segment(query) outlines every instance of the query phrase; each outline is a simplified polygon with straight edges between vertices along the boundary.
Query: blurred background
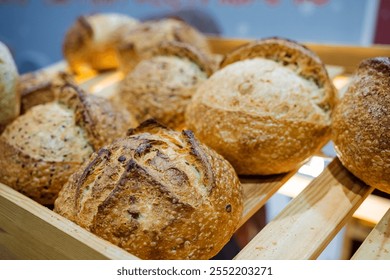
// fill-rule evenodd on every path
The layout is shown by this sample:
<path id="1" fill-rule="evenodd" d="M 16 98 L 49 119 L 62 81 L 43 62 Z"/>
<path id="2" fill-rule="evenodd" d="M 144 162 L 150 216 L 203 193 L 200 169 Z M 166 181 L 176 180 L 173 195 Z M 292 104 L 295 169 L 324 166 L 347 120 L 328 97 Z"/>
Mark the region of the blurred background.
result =
<path id="1" fill-rule="evenodd" d="M 56 62 L 62 59 L 61 46 L 66 31 L 79 15 L 103 12 L 115 12 L 124 13 L 142 20 L 172 15 L 177 16 L 188 22 L 204 32 L 225 37 L 238 38 L 260 38 L 270 36 L 281 36 L 303 42 L 356 45 L 390 44 L 390 0 L 384 0 L 76 0 L 0 0 L 0 41 L 4 42 L 12 51 L 20 73 L 35 70 Z"/>

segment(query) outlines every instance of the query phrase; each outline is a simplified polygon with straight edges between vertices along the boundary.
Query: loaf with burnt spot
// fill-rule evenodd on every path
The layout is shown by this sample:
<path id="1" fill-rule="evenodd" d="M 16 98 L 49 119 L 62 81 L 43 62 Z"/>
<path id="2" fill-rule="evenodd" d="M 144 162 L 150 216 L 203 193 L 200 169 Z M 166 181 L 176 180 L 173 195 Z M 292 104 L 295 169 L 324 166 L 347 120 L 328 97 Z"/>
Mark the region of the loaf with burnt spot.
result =
<path id="1" fill-rule="evenodd" d="M 5 184 L 28 196 L 38 202 L 45 205 L 52 205 L 59 191 L 72 173 L 97 149 L 119 137 L 124 135 L 129 127 L 135 127 L 138 123 L 127 111 L 118 109 L 106 100 L 92 95 L 87 95 L 73 82 L 69 76 L 63 75 L 54 81 L 53 91 L 55 96 L 54 101 L 35 106 L 9 124 L 0 136 L 0 182 Z"/>
<path id="2" fill-rule="evenodd" d="M 185 130 L 180 132 L 169 129 L 153 121 L 148 120 L 135 129 L 129 131 L 128 137 L 120 139 L 96 152 L 70 179 L 60 193 L 55 203 L 55 211 L 101 237 L 143 259 L 209 259 L 219 252 L 232 236 L 236 228 L 243 210 L 241 185 L 233 168 L 225 159 L 196 139 L 191 131 Z"/>
<path id="3" fill-rule="evenodd" d="M 367 59 L 361 62 L 358 69 L 348 88 L 336 109 L 333 116 L 332 131 L 332 138 L 334 142 L 337 155 L 343 165 L 355 175 L 367 184 L 389 194 L 390 192 L 390 57 L 377 57 Z"/>

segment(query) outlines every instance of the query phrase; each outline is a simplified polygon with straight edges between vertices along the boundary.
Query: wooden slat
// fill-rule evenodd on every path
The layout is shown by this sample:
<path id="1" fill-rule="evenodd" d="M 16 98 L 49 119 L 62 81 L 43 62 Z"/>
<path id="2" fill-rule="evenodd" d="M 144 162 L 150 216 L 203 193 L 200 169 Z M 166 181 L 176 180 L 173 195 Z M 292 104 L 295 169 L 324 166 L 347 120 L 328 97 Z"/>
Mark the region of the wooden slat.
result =
<path id="1" fill-rule="evenodd" d="M 336 157 L 319 176 L 315 179 L 295 198 L 287 205 L 277 217 L 264 227 L 264 229 L 257 235 L 251 241 L 234 259 L 316 259 L 322 251 L 333 238 L 351 216 L 356 209 L 373 190 L 373 188 L 368 187 L 350 173 L 342 166 Z"/>
<path id="2" fill-rule="evenodd" d="M 355 253 L 352 258 L 354 260 L 390 260 L 390 208 L 383 217 L 375 227 L 370 233 L 362 244 Z"/>
<path id="3" fill-rule="evenodd" d="M 138 259 L 132 255 L 108 242 L 101 239 L 59 215 L 23 195 L 0 183 L 0 259 L 99 259 Z"/>
<path id="4" fill-rule="evenodd" d="M 269 198 L 282 187 L 285 182 L 295 174 L 295 171 L 284 174 L 272 176 L 248 176 L 240 178 L 243 188 L 244 207 L 242 217 L 238 226 L 239 227 L 241 226 L 268 201 Z"/>

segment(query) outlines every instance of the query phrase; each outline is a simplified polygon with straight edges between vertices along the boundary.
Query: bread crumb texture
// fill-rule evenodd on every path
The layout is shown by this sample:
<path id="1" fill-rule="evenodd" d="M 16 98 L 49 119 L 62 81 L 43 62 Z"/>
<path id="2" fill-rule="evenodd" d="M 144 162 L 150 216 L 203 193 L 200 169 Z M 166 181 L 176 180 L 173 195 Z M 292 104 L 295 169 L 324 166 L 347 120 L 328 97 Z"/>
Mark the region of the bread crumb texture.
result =
<path id="1" fill-rule="evenodd" d="M 152 121 L 146 121 L 137 128 L 130 131 L 128 137 L 120 139 L 96 152 L 70 179 L 64 187 L 55 203 L 55 211 L 105 239 L 143 259 L 208 259 L 217 254 L 233 235 L 242 213 L 242 189 L 236 173 L 229 163 L 219 155 L 195 139 L 191 131 L 177 132 L 166 128 Z"/>

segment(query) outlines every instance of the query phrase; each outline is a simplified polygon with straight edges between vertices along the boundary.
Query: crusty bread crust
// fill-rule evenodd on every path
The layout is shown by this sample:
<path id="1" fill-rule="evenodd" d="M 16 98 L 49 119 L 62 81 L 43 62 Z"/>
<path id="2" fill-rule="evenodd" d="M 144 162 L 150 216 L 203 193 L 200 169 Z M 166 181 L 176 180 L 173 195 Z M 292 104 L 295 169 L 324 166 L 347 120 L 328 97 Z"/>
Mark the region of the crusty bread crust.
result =
<path id="1" fill-rule="evenodd" d="M 18 73 L 17 69 L 10 52 L 6 46 L 0 41 L 0 133 L 2 132 L 6 125 L 19 115 L 20 111 L 20 94 L 17 90 L 18 77 Z"/>
<path id="2" fill-rule="evenodd" d="M 242 213 L 242 190 L 238 178 L 230 164 L 219 155 L 196 140 L 191 131 L 177 132 L 166 128 L 152 121 L 147 121 L 139 127 L 129 131 L 129 136 L 102 148 L 72 176 L 61 192 L 55 203 L 55 211 L 84 227 L 94 233 L 143 259 L 210 259 L 228 242 L 235 230 Z"/>
<path id="3" fill-rule="evenodd" d="M 136 26 L 138 21 L 125 15 L 110 13 L 105 14 L 98 14 L 87 16 L 81 16 L 76 21 L 69 29 L 65 37 L 63 44 L 63 54 L 73 72 L 79 74 L 89 74 L 90 72 L 113 69 L 119 66 L 116 51 L 118 45 L 121 40 L 121 36 Z"/>
<path id="4" fill-rule="evenodd" d="M 221 64 L 221 69 L 214 73 L 209 79 L 199 86 L 186 112 L 186 123 L 188 128 L 194 131 L 198 138 L 229 160 L 239 174 L 276 174 L 293 170 L 330 139 L 331 112 L 336 102 L 336 92 L 321 61 L 309 50 L 295 42 L 278 38 L 271 38 L 250 43 L 228 54 Z"/>
<path id="5" fill-rule="evenodd" d="M 43 72 L 32 72 L 20 76 L 18 85 L 19 91 L 21 95 L 21 112 L 22 114 L 29 110 L 30 108 L 40 104 L 43 104 L 54 101 L 55 97 L 52 88 L 52 78 L 47 75 Z"/>
<path id="6" fill-rule="evenodd" d="M 149 58 L 153 56 L 153 52 L 157 46 L 164 42 L 169 42 L 173 41 L 185 43 L 197 49 L 207 55 L 211 53 L 207 38 L 200 32 L 185 22 L 171 18 L 166 18 L 159 20 L 154 20 L 143 22 L 134 29 L 128 32 L 124 37 L 118 47 L 118 55 L 121 70 L 125 73 L 130 73 L 141 60 Z"/>
<path id="7" fill-rule="evenodd" d="M 336 151 L 339 158 L 343 165 L 355 175 L 367 184 L 390 194 L 390 58 L 386 57 L 369 58 L 362 61 L 355 75 L 344 96 L 337 107 L 333 116 L 332 132 L 332 138 L 335 144 Z"/>
<path id="8" fill-rule="evenodd" d="M 137 123 L 126 112 L 118 111 L 106 100 L 90 95 L 86 95 L 67 77 L 62 77 L 54 82 L 53 90 L 55 97 L 55 101 L 45 104 L 35 106 L 9 124 L 4 132 L 0 137 L 0 181 L 5 184 L 23 193 L 40 203 L 46 205 L 52 205 L 59 191 L 68 178 L 83 161 L 87 159 L 93 151 L 123 135 L 129 127 L 134 127 Z"/>
<path id="9" fill-rule="evenodd" d="M 132 72 L 127 75 L 121 84 L 117 99 L 117 103 L 125 104 L 129 110 L 134 114 L 139 122 L 145 121 L 146 119 L 153 118 L 167 126 L 179 130 L 184 127 L 184 112 L 194 93 L 198 85 L 204 81 L 213 71 L 207 58 L 196 49 L 185 43 L 177 42 L 165 42 L 150 52 L 155 56 L 144 60 L 136 66 Z"/>

